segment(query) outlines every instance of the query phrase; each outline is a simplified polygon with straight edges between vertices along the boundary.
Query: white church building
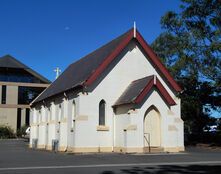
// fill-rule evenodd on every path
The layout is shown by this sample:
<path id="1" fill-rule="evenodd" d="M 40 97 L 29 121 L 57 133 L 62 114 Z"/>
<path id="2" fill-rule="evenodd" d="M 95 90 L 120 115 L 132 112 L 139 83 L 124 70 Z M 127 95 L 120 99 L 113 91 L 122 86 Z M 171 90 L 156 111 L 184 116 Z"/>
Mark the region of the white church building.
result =
<path id="1" fill-rule="evenodd" d="M 177 96 L 182 90 L 156 55 L 137 30 L 133 28 L 110 42 L 72 64 L 45 90 L 31 103 L 31 124 L 30 147 L 42 149 L 52 150 L 56 143 L 59 151 L 67 151 L 75 153 L 88 152 L 121 152 L 130 153 L 135 152 L 139 153 L 152 151 L 178 152 L 184 150 L 184 141 L 183 122 L 180 111 L 180 100 Z"/>

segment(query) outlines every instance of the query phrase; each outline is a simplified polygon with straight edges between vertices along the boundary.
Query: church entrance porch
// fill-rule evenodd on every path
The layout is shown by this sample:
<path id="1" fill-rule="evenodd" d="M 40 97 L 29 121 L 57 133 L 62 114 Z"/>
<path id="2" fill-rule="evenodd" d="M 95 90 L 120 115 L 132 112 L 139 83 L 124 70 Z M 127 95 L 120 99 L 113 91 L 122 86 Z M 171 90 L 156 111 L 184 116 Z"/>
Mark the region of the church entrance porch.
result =
<path id="1" fill-rule="evenodd" d="M 143 136 L 144 138 L 144 152 L 156 152 L 163 151 L 163 148 L 161 148 L 161 117 L 159 112 L 156 107 L 152 106 L 146 111 L 146 112 L 144 116 L 144 122 L 143 120 L 144 130 Z"/>

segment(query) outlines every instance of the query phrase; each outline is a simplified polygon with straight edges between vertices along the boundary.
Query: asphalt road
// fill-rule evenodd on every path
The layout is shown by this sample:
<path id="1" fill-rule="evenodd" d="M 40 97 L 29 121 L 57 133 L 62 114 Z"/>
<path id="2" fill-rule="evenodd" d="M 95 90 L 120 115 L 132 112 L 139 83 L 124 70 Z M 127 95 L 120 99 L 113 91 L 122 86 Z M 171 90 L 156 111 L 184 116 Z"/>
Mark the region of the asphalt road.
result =
<path id="1" fill-rule="evenodd" d="M 185 153 L 173 154 L 118 154 L 114 153 L 86 154 L 78 154 L 56 153 L 29 149 L 26 142 L 23 140 L 0 140 L 0 174 L 36 174 L 51 173 L 56 174 L 60 173 L 71 174 L 75 173 L 104 174 L 116 174 L 120 173 L 127 174 L 147 174 L 152 173 L 156 174 L 169 173 L 167 174 L 183 173 L 187 174 L 198 173 L 202 174 L 207 173 L 212 173 L 217 174 L 221 173 L 221 151 L 211 151 L 193 148 L 188 148 Z"/>

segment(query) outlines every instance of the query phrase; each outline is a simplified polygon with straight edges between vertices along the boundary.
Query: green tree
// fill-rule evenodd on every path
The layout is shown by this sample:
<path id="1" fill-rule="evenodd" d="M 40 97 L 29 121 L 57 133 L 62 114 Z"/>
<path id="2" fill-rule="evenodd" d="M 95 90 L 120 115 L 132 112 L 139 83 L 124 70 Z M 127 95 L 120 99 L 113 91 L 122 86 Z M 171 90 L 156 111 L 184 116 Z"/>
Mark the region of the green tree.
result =
<path id="1" fill-rule="evenodd" d="M 176 13 L 171 11 L 167 12 L 161 19 L 161 25 L 164 30 L 151 45 L 155 51 L 169 69 L 172 74 L 177 80 L 183 88 L 183 92 L 180 96 L 182 100 L 182 117 L 185 122 L 185 127 L 192 132 L 200 133 L 205 125 L 213 119 L 210 119 L 211 110 L 220 110 L 221 106 L 221 0 L 181 0 L 180 13 Z"/>

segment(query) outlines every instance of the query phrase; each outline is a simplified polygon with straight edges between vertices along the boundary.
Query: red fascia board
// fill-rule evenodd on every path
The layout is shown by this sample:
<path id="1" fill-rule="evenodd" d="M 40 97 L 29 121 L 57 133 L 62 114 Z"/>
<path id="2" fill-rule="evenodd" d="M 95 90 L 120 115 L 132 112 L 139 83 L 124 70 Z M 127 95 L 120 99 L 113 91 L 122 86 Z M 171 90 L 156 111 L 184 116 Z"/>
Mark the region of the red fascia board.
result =
<path id="1" fill-rule="evenodd" d="M 158 69 L 162 72 L 162 75 L 164 75 L 173 88 L 178 92 L 181 92 L 182 90 L 181 88 L 170 74 L 166 67 L 164 66 L 160 60 L 156 55 L 152 49 L 146 42 L 140 33 L 137 30 L 136 37 L 136 38 L 147 54 L 153 63 L 154 64 L 156 65 Z"/>
<path id="2" fill-rule="evenodd" d="M 154 85 L 154 77 L 153 77 L 142 91 L 136 98 L 134 101 L 136 104 L 140 103 L 146 95 L 148 92 L 149 94 L 149 92 L 152 88 Z"/>
<path id="3" fill-rule="evenodd" d="M 87 86 L 91 85 L 97 78 L 105 69 L 117 56 L 127 45 L 133 37 L 133 32 L 131 31 L 128 35 L 118 46 L 108 57 L 103 60 L 105 60 L 94 72 L 86 81 L 85 84 Z"/>
<path id="4" fill-rule="evenodd" d="M 144 50 L 151 60 L 157 67 L 162 73 L 162 75 L 164 75 L 170 84 L 177 92 L 181 92 L 182 90 L 180 86 L 178 85 L 164 65 L 162 64 L 160 60 L 156 55 L 149 45 L 146 42 L 138 31 L 136 31 L 136 38 L 137 40 L 143 48 Z M 128 44 L 130 41 L 130 40 L 134 38 L 133 35 L 133 30 L 131 30 L 127 37 L 122 41 L 119 45 L 108 57 L 103 60 L 105 60 L 92 74 L 86 81 L 83 85 L 88 86 L 92 84 L 105 69 L 117 56 Z"/>
<path id="5" fill-rule="evenodd" d="M 176 105 L 176 103 L 167 91 L 159 80 L 160 79 L 156 79 L 156 86 L 157 88 L 160 92 L 164 98 L 170 106 L 175 105 Z"/>
<path id="6" fill-rule="evenodd" d="M 138 104 L 138 103 L 142 102 L 142 101 L 144 98 L 150 91 L 155 85 L 163 97 L 170 106 L 175 105 L 176 105 L 175 101 L 173 99 L 167 91 L 162 84 L 158 79 L 157 77 L 156 80 L 156 84 L 154 84 L 154 76 L 152 80 L 151 78 L 151 80 L 146 86 L 143 90 L 136 98 L 134 101 L 134 103 Z"/>

